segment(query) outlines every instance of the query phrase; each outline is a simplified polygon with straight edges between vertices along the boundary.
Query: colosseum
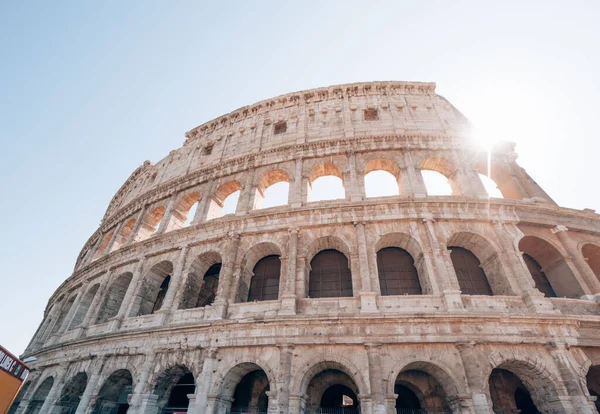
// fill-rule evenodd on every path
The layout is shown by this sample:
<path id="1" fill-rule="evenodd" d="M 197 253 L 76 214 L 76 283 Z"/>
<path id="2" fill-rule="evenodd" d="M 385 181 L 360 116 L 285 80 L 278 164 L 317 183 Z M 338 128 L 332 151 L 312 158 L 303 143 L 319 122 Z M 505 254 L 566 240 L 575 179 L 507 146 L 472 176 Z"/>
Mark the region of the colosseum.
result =
<path id="1" fill-rule="evenodd" d="M 347 413 L 597 413 L 600 386 L 600 218 L 593 210 L 562 208 L 516 163 L 515 144 L 504 142 L 487 151 L 471 144 L 468 120 L 428 82 L 368 82 L 327 87 L 287 94 L 236 110 L 188 131 L 184 144 L 156 164 L 146 161 L 131 174 L 112 199 L 98 229 L 83 246 L 73 272 L 50 298 L 42 322 L 22 357 L 35 357 L 32 372 L 9 413 Z M 378 172 L 394 182 L 387 195 L 369 196 L 369 173 Z M 324 176 L 340 183 L 341 196 L 328 189 L 319 201 L 312 190 Z M 444 176 L 447 192 L 428 192 L 427 173 Z M 269 188 L 277 184 L 288 193 L 280 206 L 266 203 Z M 491 180 L 502 195 L 490 196 L 484 181 Z M 224 208 L 237 195 L 233 210 Z"/>

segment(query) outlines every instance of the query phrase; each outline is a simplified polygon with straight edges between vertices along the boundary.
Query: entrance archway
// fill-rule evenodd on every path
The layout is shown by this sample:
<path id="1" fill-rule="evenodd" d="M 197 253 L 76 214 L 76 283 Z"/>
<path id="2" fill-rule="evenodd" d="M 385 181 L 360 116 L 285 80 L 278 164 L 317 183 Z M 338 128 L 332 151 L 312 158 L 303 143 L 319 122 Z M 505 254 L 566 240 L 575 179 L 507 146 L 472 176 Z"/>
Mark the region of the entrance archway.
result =
<path id="1" fill-rule="evenodd" d="M 49 393 L 53 386 L 54 382 L 54 377 L 47 377 L 36 390 L 24 414 L 35 414 L 39 413 Z"/>
<path id="2" fill-rule="evenodd" d="M 539 411 L 532 399 L 530 392 L 526 386 L 519 377 L 510 371 L 503 369 L 495 368 L 492 372 L 489 378 L 489 389 L 494 411 L 505 412 L 519 412 L 523 414 L 537 414 Z"/>
<path id="3" fill-rule="evenodd" d="M 591 366 L 586 377 L 587 387 L 590 395 L 596 397 L 595 405 L 596 409 L 600 412 L 600 365 Z"/>
<path id="4" fill-rule="evenodd" d="M 193 375 L 189 369 L 183 366 L 174 366 L 166 370 L 158 377 L 154 391 L 154 394 L 158 396 L 157 405 L 160 413 L 165 414 L 180 412 L 187 412 L 189 404 L 188 394 L 194 394 L 195 390 L 195 384 Z"/>
<path id="5" fill-rule="evenodd" d="M 447 395 L 442 385 L 434 376 L 423 370 L 408 366 L 410 369 L 406 369 L 400 372 L 396 379 L 394 387 L 395 394 L 397 394 L 396 405 L 397 412 L 403 413 L 422 412 L 420 410 L 424 410 L 425 412 L 448 413 L 452 412 L 447 402 Z"/>
<path id="6" fill-rule="evenodd" d="M 102 414 L 106 413 L 117 414 L 126 414 L 129 407 L 128 400 L 128 395 L 132 393 L 132 376 L 129 370 L 122 369 L 114 372 L 104 383 L 98 394 L 98 395 L 91 414 Z"/>
<path id="7" fill-rule="evenodd" d="M 70 381 L 65 385 L 61 393 L 60 399 L 56 405 L 56 410 L 52 413 L 67 414 L 71 414 L 75 413 L 80 400 L 85 390 L 88 379 L 86 372 L 80 372 L 72 377 Z"/>
<path id="8" fill-rule="evenodd" d="M 313 414 L 323 414 L 327 413 L 336 414 L 351 414 L 360 413 L 360 402 L 358 398 L 359 391 L 353 379 L 346 373 L 338 369 L 327 368 L 314 375 L 308 385 L 306 396 L 306 413 Z"/>
<path id="9" fill-rule="evenodd" d="M 249 413 L 256 413 L 267 414 L 269 405 L 268 394 L 270 387 L 270 380 L 265 371 L 259 365 L 252 363 L 242 363 L 229 370 L 221 383 L 218 396 L 216 400 L 214 412 L 234 414 Z"/>

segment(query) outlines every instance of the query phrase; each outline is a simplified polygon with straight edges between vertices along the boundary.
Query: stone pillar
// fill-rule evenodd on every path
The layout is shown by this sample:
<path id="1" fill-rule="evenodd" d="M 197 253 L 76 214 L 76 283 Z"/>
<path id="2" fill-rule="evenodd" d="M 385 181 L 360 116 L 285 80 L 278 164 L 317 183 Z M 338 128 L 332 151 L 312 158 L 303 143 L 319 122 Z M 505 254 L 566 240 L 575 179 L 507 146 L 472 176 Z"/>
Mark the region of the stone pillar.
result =
<path id="1" fill-rule="evenodd" d="M 280 389 L 278 395 L 278 413 L 285 414 L 289 412 L 290 407 L 290 385 L 292 373 L 291 373 L 294 345 L 283 345 L 279 347 L 280 357 Z"/>
<path id="2" fill-rule="evenodd" d="M 105 249 L 104 254 L 109 254 L 111 251 L 121 231 L 123 226 L 125 225 L 125 221 L 122 221 L 119 225 L 115 226 L 115 229 L 113 230 L 113 234 L 110 240 Z"/>
<path id="3" fill-rule="evenodd" d="M 488 199 L 489 195 L 479 176 L 477 172 L 470 168 L 458 168 L 456 177 L 463 191 L 464 195 L 480 199 Z"/>
<path id="4" fill-rule="evenodd" d="M 361 289 L 359 293 L 361 305 L 360 313 L 373 313 L 378 312 L 376 298 L 376 294 L 371 287 L 372 286 L 369 268 L 365 231 L 363 222 L 354 222 L 357 234 L 357 241 L 359 266 L 361 285 Z"/>
<path id="5" fill-rule="evenodd" d="M 590 292 L 591 299 L 600 298 L 600 282 L 590 267 L 577 247 L 575 242 L 569 237 L 567 227 L 562 225 L 558 225 L 552 229 L 552 233 L 556 234 L 561 244 L 569 255 L 582 279 L 582 290 L 585 292 Z"/>
<path id="6" fill-rule="evenodd" d="M 98 240 L 96 242 L 93 246 L 89 251 L 85 260 L 82 264 L 83 265 L 89 264 L 93 259 L 103 239 L 103 234 L 99 234 Z"/>
<path id="7" fill-rule="evenodd" d="M 127 317 L 130 314 L 131 308 L 134 302 L 134 295 L 138 288 L 139 283 L 142 277 L 142 273 L 143 265 L 146 259 L 140 259 L 136 265 L 133 275 L 132 279 L 129 285 L 117 314 L 114 318 L 114 322 L 110 325 L 109 331 L 113 331 L 119 329 L 123 319 Z"/>
<path id="8" fill-rule="evenodd" d="M 382 369 L 380 356 L 381 352 L 381 344 L 365 344 L 368 358 L 371 395 L 372 403 L 372 414 L 386 414 L 386 410 L 385 391 L 383 387 Z"/>
<path id="9" fill-rule="evenodd" d="M 289 189 L 288 200 L 288 204 L 293 208 L 297 208 L 302 206 L 302 185 L 303 181 L 302 176 L 302 168 L 303 162 L 302 158 L 297 158 L 295 161 L 295 174 L 292 182 Z"/>
<path id="10" fill-rule="evenodd" d="M 174 193 L 170 198 L 164 213 L 162 219 L 156 232 L 156 234 L 163 234 L 166 230 L 172 218 L 172 214 L 176 204 L 178 197 L 178 193 Z"/>
<path id="11" fill-rule="evenodd" d="M 514 176 L 516 177 L 520 185 L 525 191 L 530 198 L 534 197 L 538 197 L 546 200 L 550 203 L 556 205 L 554 201 L 533 179 L 527 174 L 523 168 L 518 165 L 513 161 L 508 164 L 510 167 Z"/>
<path id="12" fill-rule="evenodd" d="M 216 356 L 218 351 L 217 348 L 210 348 L 206 350 L 206 355 L 203 364 L 202 370 L 196 382 L 195 407 L 195 411 L 189 411 L 190 413 L 201 414 L 212 414 L 212 412 L 208 410 L 208 396 L 212 383 L 213 373 L 215 372 L 217 363 Z"/>
<path id="13" fill-rule="evenodd" d="M 254 183 L 255 173 L 255 169 L 251 167 L 245 172 L 245 181 L 241 190 L 240 194 L 236 208 L 236 214 L 245 214 L 253 209 L 256 193 L 256 187 Z"/>
<path id="14" fill-rule="evenodd" d="M 64 382 L 67 372 L 68 368 L 65 367 L 58 373 L 54 379 L 53 385 L 40 409 L 39 413 L 51 413 L 55 408 L 56 401 L 59 397 L 59 392 L 64 386 Z"/>
<path id="15" fill-rule="evenodd" d="M 287 267 L 284 274 L 285 278 L 283 285 L 283 291 L 281 295 L 281 305 L 279 313 L 281 315 L 296 315 L 296 302 L 297 298 L 296 294 L 297 254 L 297 249 L 299 234 L 299 228 L 289 228 L 288 259 Z"/>
<path id="16" fill-rule="evenodd" d="M 82 337 L 85 333 L 93 318 L 97 313 L 97 311 L 106 290 L 109 285 L 112 274 L 112 268 L 106 277 L 104 283 L 100 282 L 100 286 L 97 291 L 80 326 L 78 327 L 79 331 L 76 335 L 78 337 Z"/>
<path id="17" fill-rule="evenodd" d="M 81 301 L 87 290 L 89 286 L 89 282 L 82 285 L 76 298 L 68 312 L 66 316 L 63 320 L 61 325 L 55 335 L 59 337 L 67 330 L 76 311 L 79 306 Z"/>
<path id="18" fill-rule="evenodd" d="M 427 196 L 427 191 L 419 169 L 415 167 L 409 151 L 403 152 L 405 168 L 401 172 L 401 184 L 404 195 L 405 195 L 417 198 L 423 198 Z"/>
<path id="19" fill-rule="evenodd" d="M 354 151 L 347 152 L 349 168 L 348 173 L 344 173 L 344 183 L 346 195 L 346 199 L 350 201 L 360 201 L 364 198 L 364 194 L 360 194 L 359 187 L 358 178 L 356 168 L 356 159 Z"/>
<path id="20" fill-rule="evenodd" d="M 152 398 L 147 395 L 145 391 L 148 387 L 148 382 L 154 367 L 156 354 L 151 351 L 151 353 L 147 355 L 141 368 L 137 379 L 134 383 L 135 387 L 130 398 L 128 414 L 144 414 L 147 412 L 145 409 L 148 403 L 152 402 Z"/>
<path id="21" fill-rule="evenodd" d="M 130 244 L 134 242 L 138 232 L 142 224 L 146 214 L 148 206 L 145 205 L 140 211 L 140 212 L 137 217 L 133 228 L 128 238 L 129 239 L 125 241 L 124 246 L 130 245 Z"/>
<path id="22" fill-rule="evenodd" d="M 458 309 L 465 309 L 461 297 L 461 292 L 456 275 L 453 269 L 449 251 L 441 247 L 438 241 L 434 226 L 435 220 L 432 218 L 424 218 L 423 223 L 428 243 L 431 249 L 431 253 L 437 276 L 437 281 L 441 287 L 445 305 L 447 310 Z"/>
<path id="23" fill-rule="evenodd" d="M 214 181 L 212 180 L 205 184 L 205 187 L 201 191 L 201 198 L 198 204 L 195 215 L 191 223 L 192 227 L 193 226 L 205 221 L 209 210 L 212 199 L 212 194 L 214 185 Z"/>
<path id="24" fill-rule="evenodd" d="M 215 311 L 214 317 L 218 319 L 222 319 L 226 318 L 231 288 L 234 276 L 234 268 L 236 263 L 238 250 L 240 242 L 240 234 L 232 232 L 228 234 L 229 240 L 224 260 L 222 271 L 222 276 L 219 277 L 219 281 L 216 298 L 213 304 L 213 308 Z"/>
<path id="25" fill-rule="evenodd" d="M 157 313 L 163 314 L 163 323 L 167 323 L 168 315 L 173 312 L 172 306 L 176 295 L 183 286 L 182 280 L 183 278 L 183 271 L 189 249 L 189 246 L 183 246 L 181 249 L 171 278 L 169 287 L 165 296 L 160 310 Z"/>
<path id="26" fill-rule="evenodd" d="M 465 372 L 467 381 L 472 397 L 474 413 L 492 413 L 492 408 L 485 389 L 489 379 L 482 377 L 482 372 L 484 372 L 484 368 L 487 363 L 485 359 L 480 357 L 475 350 L 475 344 L 471 343 L 461 343 L 457 345 Z"/>
<path id="27" fill-rule="evenodd" d="M 87 383 L 84 391 L 81 397 L 78 405 L 75 414 L 85 414 L 88 410 L 91 401 L 96 392 L 101 373 L 104 367 L 105 359 L 103 358 L 102 360 L 98 361 L 97 366 L 91 373 Z"/>

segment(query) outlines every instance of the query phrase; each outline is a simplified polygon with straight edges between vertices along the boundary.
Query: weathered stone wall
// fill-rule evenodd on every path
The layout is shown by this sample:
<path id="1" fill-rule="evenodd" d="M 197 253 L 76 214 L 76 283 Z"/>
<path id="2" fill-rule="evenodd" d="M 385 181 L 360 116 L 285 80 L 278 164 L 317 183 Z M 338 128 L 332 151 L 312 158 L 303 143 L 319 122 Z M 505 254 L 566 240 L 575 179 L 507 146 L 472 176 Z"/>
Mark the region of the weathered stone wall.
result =
<path id="1" fill-rule="evenodd" d="M 593 211 L 559 208 L 516 162 L 512 144 L 499 145 L 491 155 L 491 174 L 505 198 L 490 200 L 477 174 L 487 172 L 487 155 L 467 141 L 468 121 L 428 84 L 393 82 L 343 85 L 290 94 L 240 109 L 189 131 L 185 144 L 155 165 L 147 162 L 135 171 L 112 200 L 100 227 L 83 247 L 74 272 L 51 297 L 43 321 L 24 354 L 36 357 L 27 391 L 21 396 L 18 413 L 35 401 L 43 401 L 42 412 L 58 412 L 64 392 L 75 389 L 70 380 L 84 372 L 87 384 L 78 399 L 77 413 L 92 412 L 101 397 L 127 382 L 131 413 L 156 413 L 166 402 L 169 385 L 188 372 L 194 376 L 195 392 L 189 395 L 189 412 L 220 413 L 230 409 L 236 387 L 248 373 L 263 370 L 268 380 L 268 412 L 295 413 L 314 411 L 318 385 L 340 383 L 356 394 L 363 413 L 394 413 L 396 384 L 408 384 L 425 408 L 450 410 L 455 413 L 487 413 L 508 394 L 488 389 L 493 369 L 509 370 L 525 385 L 538 409 L 559 413 L 595 413 L 589 389 L 600 389 L 591 369 L 599 363 L 600 219 Z M 325 249 L 334 249 L 346 256 L 352 277 L 352 297 L 308 298 L 311 259 Z M 382 296 L 376 253 L 387 246 L 405 249 L 413 259 L 423 295 Z M 478 258 L 494 296 L 464 295 L 449 250 L 450 246 L 466 248 Z M 278 300 L 246 302 L 255 264 L 270 254 L 281 258 Z M 337 175 L 345 185 L 345 200 L 308 202 L 309 184 L 322 175 Z M 398 181 L 399 196 L 366 198 L 364 175 L 373 170 L 388 170 Z M 203 275 L 215 263 L 222 263 L 215 299 L 209 306 L 191 307 L 188 295 L 197 295 L 204 285 Z M 267 186 L 280 181 L 290 182 L 288 205 L 264 209 L 255 208 Z M 449 178 L 452 196 L 428 196 L 420 170 L 435 170 Z M 545 297 L 537 288 L 521 253 L 535 256 L 558 297 Z M 240 190 L 236 214 L 213 218 L 228 195 Z M 40 384 L 52 377 L 49 393 L 40 400 Z M 194 218 L 187 215 L 194 202 L 198 206 Z M 155 310 L 157 294 L 162 305 Z"/>

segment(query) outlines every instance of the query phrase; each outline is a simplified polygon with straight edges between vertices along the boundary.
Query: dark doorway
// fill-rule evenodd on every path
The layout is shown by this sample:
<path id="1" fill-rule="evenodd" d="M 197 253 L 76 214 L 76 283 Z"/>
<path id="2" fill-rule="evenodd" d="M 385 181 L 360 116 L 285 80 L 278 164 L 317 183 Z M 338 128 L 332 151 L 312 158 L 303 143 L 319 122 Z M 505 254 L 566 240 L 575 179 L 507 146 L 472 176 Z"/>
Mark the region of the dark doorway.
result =
<path id="1" fill-rule="evenodd" d="M 344 254 L 336 250 L 329 249 L 322 251 L 315 255 L 310 264 L 311 268 L 309 278 L 309 297 L 314 298 L 337 297 L 353 297 L 351 272 L 348 266 L 348 260 Z"/>

